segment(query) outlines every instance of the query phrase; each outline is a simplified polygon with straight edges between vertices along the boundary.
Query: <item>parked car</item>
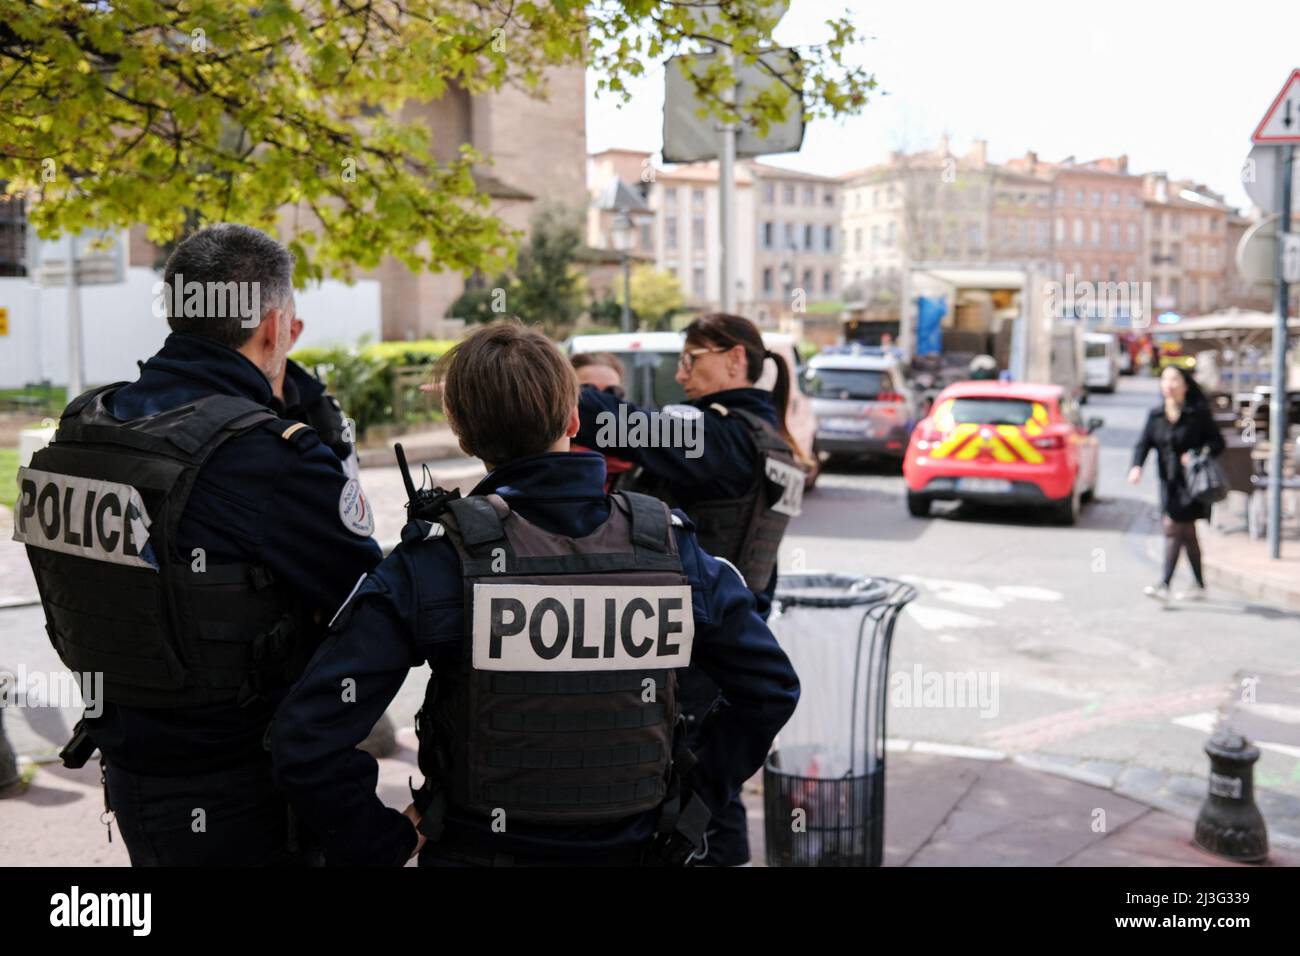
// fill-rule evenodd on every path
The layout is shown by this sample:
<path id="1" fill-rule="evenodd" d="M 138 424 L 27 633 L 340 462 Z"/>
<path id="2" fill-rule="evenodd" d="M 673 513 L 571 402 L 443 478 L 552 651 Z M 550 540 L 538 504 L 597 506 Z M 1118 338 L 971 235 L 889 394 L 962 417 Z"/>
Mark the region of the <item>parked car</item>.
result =
<path id="1" fill-rule="evenodd" d="M 934 500 L 967 500 L 1012 507 L 1049 509 L 1059 523 L 1074 524 L 1084 502 L 1095 495 L 1099 470 L 1099 442 L 1094 432 L 1104 424 L 1096 417 L 1084 424 L 1078 404 L 1058 385 L 982 381 L 957 383 L 947 388 L 937 397 L 932 412 L 913 432 L 903 466 L 908 512 L 917 517 L 928 516 Z"/>
<path id="2" fill-rule="evenodd" d="M 901 460 L 906 450 L 909 435 L 918 416 L 919 398 L 905 378 L 902 364 L 891 351 L 877 348 L 843 347 L 824 351 L 811 359 L 803 373 L 803 388 L 812 401 L 812 409 L 816 422 L 815 450 L 832 458 L 866 456 Z"/>
<path id="3" fill-rule="evenodd" d="M 1085 334 L 1084 338 L 1085 358 L 1085 385 L 1091 391 L 1111 393 L 1115 391 L 1120 373 L 1120 347 L 1115 334 L 1094 332 Z"/>

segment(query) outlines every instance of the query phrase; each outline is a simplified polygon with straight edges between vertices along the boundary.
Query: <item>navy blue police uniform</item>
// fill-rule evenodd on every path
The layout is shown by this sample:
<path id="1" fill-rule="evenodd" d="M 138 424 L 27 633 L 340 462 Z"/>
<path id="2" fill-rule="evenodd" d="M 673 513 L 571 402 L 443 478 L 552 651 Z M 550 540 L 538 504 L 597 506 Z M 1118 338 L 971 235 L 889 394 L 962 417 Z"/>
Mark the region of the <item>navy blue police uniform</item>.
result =
<path id="1" fill-rule="evenodd" d="M 292 839 L 287 805 L 272 785 L 265 735 L 273 710 L 289 684 L 270 688 L 253 699 L 157 709 L 104 702 L 102 714 L 82 722 L 106 761 L 107 795 L 137 863 L 283 862 Z M 231 562 L 260 567 L 301 601 L 323 629 L 328 617 L 357 582 L 382 559 L 362 497 L 345 495 L 348 484 L 336 455 L 306 425 L 275 418 L 220 445 L 199 470 L 178 527 L 174 546 L 186 557 L 199 552 L 210 569 Z M 262 372 L 238 351 L 203 337 L 174 333 L 143 367 L 138 379 L 114 391 L 105 403 L 114 418 L 125 421 L 153 416 L 214 395 L 238 396 L 267 407 L 273 403 L 272 387 Z M 206 838 L 195 837 L 192 814 L 196 805 L 204 808 Z"/>
<path id="2" fill-rule="evenodd" d="M 437 701 L 457 698 L 466 652 L 466 577 L 460 553 L 428 520 L 409 521 L 398 546 L 340 610 L 326 640 L 276 715 L 271 737 L 276 776 L 300 815 L 322 839 L 329 863 L 402 865 L 416 846 L 417 834 L 408 819 L 376 796 L 377 764 L 371 756 L 355 748 L 398 692 L 410 668 L 427 661 L 432 671 L 422 714 L 426 722 Z M 672 533 L 690 594 L 695 629 L 691 663 L 715 678 L 732 703 L 696 743 L 689 786 L 711 811 L 721 810 L 741 784 L 761 766 L 773 737 L 795 709 L 799 683 L 788 660 L 754 610 L 754 598 L 735 572 L 699 549 L 687 519 L 677 513 Z M 440 810 L 441 834 L 421 850 L 420 865 L 455 865 L 459 863 L 632 863 L 656 835 L 662 816 L 652 810 L 598 822 L 510 822 L 498 833 L 490 816 L 465 811 L 454 804 Z M 578 540 L 603 528 L 615 504 L 604 492 L 604 459 L 596 453 L 544 453 L 498 466 L 471 493 L 498 496 L 515 513 L 548 533 Z M 530 721 L 547 721 L 545 698 L 532 698 Z M 421 767 L 434 743 L 421 735 Z M 353 687 L 353 702 L 343 702 L 340 687 Z M 439 741 L 456 753 L 457 741 Z"/>
<path id="3" fill-rule="evenodd" d="M 581 425 L 575 442 L 631 461 L 658 484 L 670 490 L 672 503 L 690 514 L 693 503 L 741 498 L 752 486 L 759 452 L 749 427 L 737 415 L 723 414 L 714 406 L 749 412 L 775 429 L 779 420 L 769 390 L 751 387 L 724 390 L 683 403 L 703 417 L 697 456 L 687 447 L 610 444 L 608 438 L 619 438 L 617 431 L 602 425 L 643 410 L 614 392 L 583 386 L 579 404 Z M 715 814 L 710 835 L 710 864 L 739 865 L 750 860 L 745 806 L 737 794 L 723 811 Z M 693 727 L 699 727 L 723 711 L 727 704 L 716 683 L 694 669 L 682 675 L 682 704 Z M 774 567 L 768 580 L 747 582 L 755 595 L 757 612 L 765 621 L 769 615 L 778 574 Z M 681 414 L 669 406 L 666 412 Z"/>

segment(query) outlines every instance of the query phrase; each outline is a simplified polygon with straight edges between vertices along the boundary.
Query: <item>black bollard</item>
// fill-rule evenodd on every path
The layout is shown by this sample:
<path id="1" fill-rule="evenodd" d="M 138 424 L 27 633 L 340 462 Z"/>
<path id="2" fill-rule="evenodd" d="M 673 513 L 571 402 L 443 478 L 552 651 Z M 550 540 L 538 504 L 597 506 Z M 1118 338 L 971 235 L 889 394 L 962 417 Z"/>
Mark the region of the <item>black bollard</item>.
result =
<path id="1" fill-rule="evenodd" d="M 1208 794 L 1196 821 L 1194 842 L 1199 847 L 1222 857 L 1239 862 L 1262 862 L 1268 857 L 1268 841 L 1266 824 L 1254 801 L 1253 784 L 1253 766 L 1261 753 L 1240 734 L 1224 731 L 1213 736 L 1204 747 L 1210 761 Z"/>
<path id="2" fill-rule="evenodd" d="M 0 798 L 7 796 L 15 795 L 19 789 L 20 774 L 18 769 L 16 756 L 4 730 L 3 721 L 4 707 L 0 704 Z"/>

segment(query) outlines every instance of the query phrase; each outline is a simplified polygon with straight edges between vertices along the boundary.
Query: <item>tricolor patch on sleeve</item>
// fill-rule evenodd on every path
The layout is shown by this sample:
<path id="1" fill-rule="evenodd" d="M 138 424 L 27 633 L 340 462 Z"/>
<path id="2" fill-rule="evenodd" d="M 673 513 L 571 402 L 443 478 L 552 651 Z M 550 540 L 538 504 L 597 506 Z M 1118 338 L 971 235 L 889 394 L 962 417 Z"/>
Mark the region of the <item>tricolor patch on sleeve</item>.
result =
<path id="1" fill-rule="evenodd" d="M 341 491 L 339 501 L 339 516 L 344 526 L 353 533 L 362 537 L 370 537 L 374 530 L 374 520 L 372 511 L 357 479 L 349 479 Z"/>

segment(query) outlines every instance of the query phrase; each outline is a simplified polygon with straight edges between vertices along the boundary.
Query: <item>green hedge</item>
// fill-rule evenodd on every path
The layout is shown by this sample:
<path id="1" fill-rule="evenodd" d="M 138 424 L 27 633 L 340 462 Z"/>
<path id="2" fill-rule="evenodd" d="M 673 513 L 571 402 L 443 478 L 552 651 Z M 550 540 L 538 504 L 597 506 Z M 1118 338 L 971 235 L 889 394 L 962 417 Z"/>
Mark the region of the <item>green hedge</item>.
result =
<path id="1" fill-rule="evenodd" d="M 397 379 L 394 370 L 406 366 L 432 365 L 455 344 L 456 340 L 429 340 L 369 343 L 354 347 L 306 348 L 295 351 L 291 356 L 298 363 L 312 370 L 318 370 L 348 416 L 354 419 L 361 434 L 374 425 L 412 423 L 439 418 L 422 411 L 417 390 L 411 389 L 412 394 L 404 396 L 406 406 L 413 409 L 400 423 L 394 407 Z"/>

